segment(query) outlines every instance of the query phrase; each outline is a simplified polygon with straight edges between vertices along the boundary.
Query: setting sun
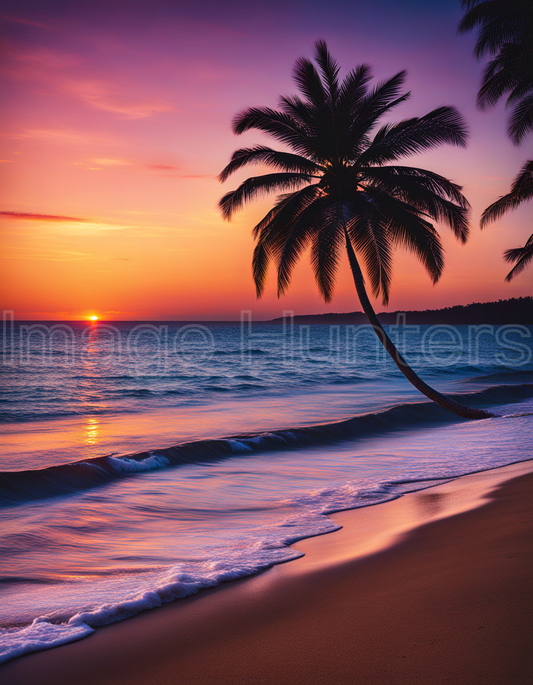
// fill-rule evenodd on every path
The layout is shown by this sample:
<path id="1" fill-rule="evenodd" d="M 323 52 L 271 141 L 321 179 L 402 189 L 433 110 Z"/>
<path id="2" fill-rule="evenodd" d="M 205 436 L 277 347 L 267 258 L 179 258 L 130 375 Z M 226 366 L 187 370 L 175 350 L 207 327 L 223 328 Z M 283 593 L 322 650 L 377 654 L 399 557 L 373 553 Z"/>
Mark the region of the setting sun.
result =
<path id="1" fill-rule="evenodd" d="M 98 321 L 99 316 L 93 315 L 88 318 L 92 321 Z"/>

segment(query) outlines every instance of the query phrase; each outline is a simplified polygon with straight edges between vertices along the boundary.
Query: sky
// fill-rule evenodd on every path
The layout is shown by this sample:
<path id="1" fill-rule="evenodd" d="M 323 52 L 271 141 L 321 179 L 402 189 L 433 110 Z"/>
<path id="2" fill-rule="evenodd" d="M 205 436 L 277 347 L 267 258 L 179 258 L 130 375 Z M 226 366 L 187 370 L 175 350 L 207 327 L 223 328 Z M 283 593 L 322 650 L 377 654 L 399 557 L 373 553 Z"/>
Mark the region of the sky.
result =
<path id="1" fill-rule="evenodd" d="M 364 62 L 371 65 L 377 81 L 405 69 L 411 98 L 395 110 L 393 120 L 422 115 L 443 104 L 456 105 L 468 123 L 470 137 L 467 149 L 448 146 L 400 162 L 433 170 L 461 184 L 472 208 L 470 241 L 461 246 L 446 227 L 439 227 L 446 251 L 446 266 L 441 280 L 434 286 L 416 259 L 400 249 L 395 253 L 393 282 L 388 310 L 433 308 L 531 295 L 532 277 L 527 270 L 509 284 L 503 281 L 508 269 L 501 252 L 523 244 L 530 233 L 530 208 L 524 206 L 480 232 L 478 220 L 483 209 L 509 189 L 510 183 L 531 152 L 531 138 L 517 148 L 506 138 L 504 105 L 483 113 L 474 106 L 482 65 L 471 55 L 476 36 L 455 34 L 462 13 L 459 0 L 429 3 L 424 0 L 324 1 L 271 0 L 263 3 L 111 0 L 84 2 L 4 0 L 1 18 L 0 191 L 0 253 L 1 305 L 21 320 L 74 320 L 96 315 L 105 320 L 239 320 L 241 310 L 250 310 L 255 320 L 274 318 L 287 310 L 300 314 L 360 310 L 346 261 L 341 265 L 334 300 L 326 306 L 320 298 L 306 256 L 295 270 L 291 291 L 278 301 L 273 269 L 263 298 L 257 301 L 251 274 L 252 228 L 271 206 L 273 196 L 251 204 L 228 224 L 217 209 L 218 199 L 255 171 L 252 167 L 221 185 L 216 178 L 236 148 L 273 141 L 253 130 L 237 138 L 231 131 L 232 116 L 248 106 L 277 106 L 279 95 L 295 93 L 291 70 L 298 56 L 313 57 L 313 42 L 323 38 L 346 72 Z"/>

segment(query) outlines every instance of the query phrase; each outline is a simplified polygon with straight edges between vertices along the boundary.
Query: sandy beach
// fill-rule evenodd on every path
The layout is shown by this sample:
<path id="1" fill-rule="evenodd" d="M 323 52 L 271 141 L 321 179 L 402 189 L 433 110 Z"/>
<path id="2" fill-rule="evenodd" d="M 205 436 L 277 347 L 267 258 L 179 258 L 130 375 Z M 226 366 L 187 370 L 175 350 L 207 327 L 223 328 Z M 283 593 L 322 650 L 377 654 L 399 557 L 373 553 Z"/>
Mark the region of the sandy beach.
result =
<path id="1" fill-rule="evenodd" d="M 515 685 L 532 682 L 533 670 L 531 570 L 533 462 L 527 462 L 468 476 L 379 505 L 335 514 L 333 518 L 343 526 L 341 531 L 296 543 L 306 557 L 276 567 L 258 576 L 219 587 L 102 629 L 82 641 L 13 660 L 0 668 L 3 685 L 89 685 L 235 683 L 434 683 Z"/>

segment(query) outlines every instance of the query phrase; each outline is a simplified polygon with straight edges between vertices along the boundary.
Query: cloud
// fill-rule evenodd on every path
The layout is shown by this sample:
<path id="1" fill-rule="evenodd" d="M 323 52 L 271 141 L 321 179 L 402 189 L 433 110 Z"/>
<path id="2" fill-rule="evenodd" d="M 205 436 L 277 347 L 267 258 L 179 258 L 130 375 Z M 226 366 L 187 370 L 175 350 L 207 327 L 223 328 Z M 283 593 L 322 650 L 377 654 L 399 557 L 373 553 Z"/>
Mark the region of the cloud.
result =
<path id="1" fill-rule="evenodd" d="M 214 178 L 214 175 L 204 174 L 200 174 L 180 173 L 181 167 L 176 165 L 168 164 L 149 164 L 144 167 L 151 171 L 162 172 L 158 175 L 170 178 L 201 179 L 206 178 Z M 177 172 L 175 173 L 167 173 L 169 172 Z"/>
<path id="2" fill-rule="evenodd" d="M 3 61 L 2 66 L 2 71 L 16 78 L 23 79 L 38 79 L 52 84 L 60 76 L 59 72 L 73 67 L 78 68 L 83 61 L 81 57 L 72 53 L 68 53 L 57 50 L 39 46 L 21 47 L 7 43 L 2 48 Z"/>
<path id="3" fill-rule="evenodd" d="M 125 160 L 106 158 L 99 158 L 91 160 L 91 161 L 102 166 L 130 166 L 133 164 L 130 162 Z"/>
<path id="4" fill-rule="evenodd" d="M 69 234 L 76 233 L 76 230 L 80 234 L 86 234 L 92 231 L 100 232 L 102 231 L 125 230 L 135 230 L 137 226 L 112 224 L 100 222 L 87 218 L 72 217 L 63 215 L 52 215 L 37 213 L 14 212 L 6 211 L 0 211 L 0 219 L 11 219 L 32 222 L 46 222 L 58 224 L 80 224 L 80 227 L 74 226 L 65 226 Z M 62 228 L 60 232 L 66 231 Z"/>
<path id="5" fill-rule="evenodd" d="M 96 166 L 85 166 L 86 169 L 100 171 L 105 167 L 131 167 L 136 169 L 147 170 L 156 172 L 158 176 L 169 178 L 200 179 L 209 178 L 214 178 L 213 174 L 202 174 L 180 173 L 183 167 L 173 164 L 147 164 L 140 162 L 125 159 L 111 158 L 94 158 L 87 161 L 88 163 Z M 87 163 L 76 162 L 73 164 L 82 165 Z"/>
<path id="6" fill-rule="evenodd" d="M 116 87 L 112 88 L 101 81 L 87 80 L 69 80 L 64 82 L 62 88 L 94 107 L 106 111 L 121 115 L 125 118 L 132 119 L 146 118 L 158 113 L 169 111 L 173 108 L 166 103 L 147 98 L 139 99 L 115 95 Z"/>
<path id="7" fill-rule="evenodd" d="M 8 22 L 21 24 L 38 27 L 39 28 L 49 28 L 48 24 L 43 22 L 39 22 L 18 17 L 12 15 L 2 14 L 0 17 L 3 20 Z"/>
<path id="8" fill-rule="evenodd" d="M 75 144 L 93 144 L 109 142 L 116 142 L 115 138 L 109 138 L 99 135 L 78 131 L 71 129 L 26 129 L 17 134 L 5 134 L 1 136 L 11 139 L 22 140 L 29 139 L 42 141 L 44 142 L 62 144 L 60 143 Z"/>
<path id="9" fill-rule="evenodd" d="M 149 164 L 151 165 L 146 165 L 146 169 L 147 168 L 151 170 L 162 171 L 178 171 L 180 167 L 170 164 Z"/>
<path id="10" fill-rule="evenodd" d="M 51 215 L 36 213 L 10 212 L 9 211 L 0 211 L 0 218 L 4 218 L 29 221 L 61 222 L 69 222 L 84 223 L 88 221 L 88 219 L 72 217 L 61 215 Z"/>
<path id="11" fill-rule="evenodd" d="M 114 82 L 109 79 L 80 77 L 80 69 L 91 69 L 88 60 L 78 55 L 44 47 L 15 47 L 8 45 L 2 48 L 3 58 L 1 70 L 14 78 L 37 82 L 40 87 L 45 84 L 56 91 L 78 99 L 95 108 L 116 114 L 128 119 L 138 119 L 150 117 L 158 113 L 169 111 L 173 109 L 168 103 L 148 97 L 140 97 L 119 91 L 124 88 L 124 82 Z"/>
<path id="12" fill-rule="evenodd" d="M 166 174 L 165 177 L 172 178 L 196 179 L 213 179 L 217 176 L 210 174 Z"/>

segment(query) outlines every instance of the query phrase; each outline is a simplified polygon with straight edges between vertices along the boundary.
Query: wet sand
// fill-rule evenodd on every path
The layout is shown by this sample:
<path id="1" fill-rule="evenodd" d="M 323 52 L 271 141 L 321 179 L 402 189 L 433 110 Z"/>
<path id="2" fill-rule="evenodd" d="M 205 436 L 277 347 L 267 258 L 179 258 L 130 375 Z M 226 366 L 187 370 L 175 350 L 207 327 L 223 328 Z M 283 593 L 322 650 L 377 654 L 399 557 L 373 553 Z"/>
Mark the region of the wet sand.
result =
<path id="1" fill-rule="evenodd" d="M 525 463 L 472 475 L 386 503 L 333 515 L 343 530 L 295 544 L 306 556 L 246 580 L 235 582 L 104 628 L 82 641 L 14 660 L 0 667 L 2 685 L 168 685 L 300 683 L 304 684 L 479 684 L 518 685 L 533 682 L 533 555 L 533 462 Z"/>

